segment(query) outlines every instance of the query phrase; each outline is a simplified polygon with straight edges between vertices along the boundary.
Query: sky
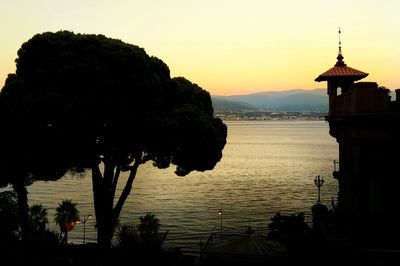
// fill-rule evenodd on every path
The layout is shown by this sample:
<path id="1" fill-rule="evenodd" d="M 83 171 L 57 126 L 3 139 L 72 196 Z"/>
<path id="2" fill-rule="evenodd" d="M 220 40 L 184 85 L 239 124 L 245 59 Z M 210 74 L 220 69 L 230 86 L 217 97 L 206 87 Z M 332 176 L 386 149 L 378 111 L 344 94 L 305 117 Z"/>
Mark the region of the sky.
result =
<path id="1" fill-rule="evenodd" d="M 347 65 L 370 74 L 364 81 L 373 81 L 392 90 L 400 88 L 400 1 L 396 0 L 211 0 L 7 0 L 0 0 L 0 83 L 2 88 L 7 74 L 15 72 L 15 61 L 19 47 L 36 34 L 49 31 L 69 30 L 76 33 L 99 34 L 143 47 L 149 55 L 158 57 L 169 66 L 172 77 L 182 76 L 197 84 L 214 95 L 234 95 L 277 90 L 325 88 L 326 84 L 313 81 L 317 76 L 330 68 L 335 64 L 338 51 L 338 29 L 341 28 L 342 51 Z"/>

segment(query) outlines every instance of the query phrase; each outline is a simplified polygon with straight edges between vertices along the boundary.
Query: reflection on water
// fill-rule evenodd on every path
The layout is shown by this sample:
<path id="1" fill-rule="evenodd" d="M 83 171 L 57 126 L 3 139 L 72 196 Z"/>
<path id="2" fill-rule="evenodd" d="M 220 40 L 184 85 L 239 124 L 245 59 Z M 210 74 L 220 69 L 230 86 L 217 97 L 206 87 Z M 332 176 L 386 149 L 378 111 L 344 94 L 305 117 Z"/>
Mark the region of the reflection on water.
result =
<path id="1" fill-rule="evenodd" d="M 194 172 L 184 177 L 175 176 L 173 167 L 164 170 L 156 169 L 149 163 L 140 167 L 131 194 L 127 200 L 120 218 L 121 223 L 139 223 L 139 217 L 149 212 L 156 214 L 162 225 L 162 230 L 169 230 L 165 246 L 180 246 L 184 249 L 197 250 L 199 241 L 205 241 L 215 226 L 219 230 L 221 221 L 217 210 L 223 209 L 222 225 L 225 231 L 231 228 L 244 230 L 249 223 L 260 233 L 267 233 L 267 226 L 272 216 L 277 212 L 285 214 L 303 211 L 306 215 L 307 222 L 311 222 L 311 206 L 317 200 L 317 190 L 313 181 L 316 175 L 324 176 L 325 182 L 321 190 L 321 201 L 329 205 L 332 197 L 337 198 L 337 182 L 332 178 L 333 160 L 338 159 L 338 147 L 334 139 L 328 134 L 329 126 L 325 121 L 240 121 L 236 122 L 225 122 L 228 127 L 228 139 L 222 159 L 213 171 Z M 82 215 L 94 214 L 92 199 L 90 171 L 84 176 L 68 176 L 56 182 L 36 182 L 28 188 L 30 204 L 41 203 L 49 210 L 50 229 L 57 229 L 53 217 L 55 208 L 62 199 L 73 199 Z M 95 219 L 91 218 L 86 224 L 86 242 L 97 240 L 94 225 Z M 70 242 L 83 243 L 83 225 L 78 223 L 70 236 Z M 120 186 L 127 176 L 123 175 L 120 181 Z"/>

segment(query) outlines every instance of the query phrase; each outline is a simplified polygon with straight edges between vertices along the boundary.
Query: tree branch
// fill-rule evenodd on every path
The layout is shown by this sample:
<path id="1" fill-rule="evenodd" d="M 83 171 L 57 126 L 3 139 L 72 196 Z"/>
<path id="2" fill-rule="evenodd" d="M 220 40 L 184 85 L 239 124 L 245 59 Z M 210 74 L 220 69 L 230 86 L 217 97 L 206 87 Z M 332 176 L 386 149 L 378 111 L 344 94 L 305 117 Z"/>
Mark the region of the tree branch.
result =
<path id="1" fill-rule="evenodd" d="M 104 173 L 103 178 L 105 183 L 107 187 L 112 188 L 112 184 L 114 176 L 114 171 L 115 165 L 112 159 L 107 157 L 105 157 L 104 162 Z"/>
<path id="2" fill-rule="evenodd" d="M 111 194 L 112 192 L 112 201 L 114 202 L 116 188 L 117 186 L 120 174 L 120 170 L 121 170 L 120 166 L 116 166 L 116 168 L 113 180 L 112 181 Z"/>
<path id="3" fill-rule="evenodd" d="M 102 175 L 99 166 L 99 164 L 93 164 L 92 169 L 92 182 L 93 190 L 94 194 L 97 186 L 98 188 L 101 184 L 102 180 Z"/>
<path id="4" fill-rule="evenodd" d="M 99 168 L 99 164 L 93 164 L 92 169 L 92 185 L 93 195 L 94 205 L 96 217 L 101 217 L 102 208 L 101 207 L 101 201 L 103 197 L 102 181 L 102 176 L 101 172 Z"/>
<path id="5" fill-rule="evenodd" d="M 136 176 L 137 170 L 139 166 L 142 162 L 142 154 L 140 151 L 135 157 L 134 165 L 132 166 L 128 179 L 115 207 L 113 213 L 113 218 L 115 219 L 120 216 L 119 215 L 126 200 L 131 191 L 133 182 Z"/>

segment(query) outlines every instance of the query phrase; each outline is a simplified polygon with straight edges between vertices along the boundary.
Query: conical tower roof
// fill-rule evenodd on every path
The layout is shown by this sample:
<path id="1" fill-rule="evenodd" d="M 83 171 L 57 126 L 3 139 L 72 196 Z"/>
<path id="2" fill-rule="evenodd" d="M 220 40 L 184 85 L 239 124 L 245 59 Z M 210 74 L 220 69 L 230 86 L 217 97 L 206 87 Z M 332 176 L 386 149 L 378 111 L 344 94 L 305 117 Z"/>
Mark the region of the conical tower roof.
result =
<path id="1" fill-rule="evenodd" d="M 339 51 L 336 64 L 332 68 L 321 74 L 314 80 L 318 82 L 323 81 L 327 81 L 340 78 L 341 79 L 345 78 L 350 80 L 355 81 L 359 80 L 368 76 L 368 73 L 363 72 L 359 70 L 349 67 L 345 64 L 343 60 L 344 58 L 342 54 L 341 45 L 340 34 L 341 32 L 339 27 Z"/>
<path id="2" fill-rule="evenodd" d="M 343 60 L 343 56 L 339 53 L 338 58 L 337 56 L 338 61 L 336 63 L 332 68 L 321 74 L 314 80 L 318 82 L 322 81 L 326 81 L 337 78 L 347 78 L 356 81 L 366 77 L 369 74 L 359 70 L 349 67 L 345 64 Z"/>

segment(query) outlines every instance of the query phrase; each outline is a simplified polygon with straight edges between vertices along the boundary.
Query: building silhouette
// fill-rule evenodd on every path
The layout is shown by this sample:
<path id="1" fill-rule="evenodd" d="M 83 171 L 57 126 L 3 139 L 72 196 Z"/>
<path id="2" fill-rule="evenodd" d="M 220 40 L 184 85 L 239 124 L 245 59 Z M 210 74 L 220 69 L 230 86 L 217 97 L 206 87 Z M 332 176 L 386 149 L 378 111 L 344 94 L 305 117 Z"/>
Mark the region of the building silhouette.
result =
<path id="1" fill-rule="evenodd" d="M 339 188 L 336 210 L 336 227 L 339 233 L 352 238 L 362 245 L 377 246 L 400 246 L 400 221 L 396 218 L 400 200 L 400 157 L 400 89 L 396 89 L 396 100 L 392 102 L 389 89 L 380 86 L 375 82 L 355 82 L 369 76 L 367 73 L 348 67 L 344 62 L 339 38 L 339 51 L 336 64 L 330 69 L 318 76 L 315 80 L 316 82 L 327 81 L 327 93 L 329 97 L 329 112 L 325 119 L 329 122 L 329 132 L 336 140 L 339 145 L 339 167 L 335 167 L 333 175 L 338 182 Z"/>

